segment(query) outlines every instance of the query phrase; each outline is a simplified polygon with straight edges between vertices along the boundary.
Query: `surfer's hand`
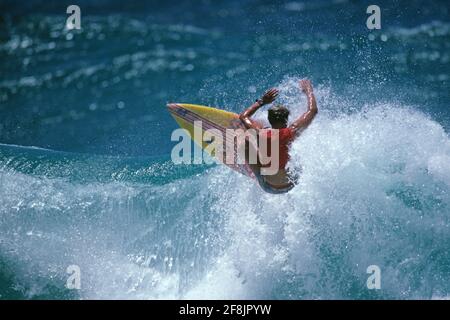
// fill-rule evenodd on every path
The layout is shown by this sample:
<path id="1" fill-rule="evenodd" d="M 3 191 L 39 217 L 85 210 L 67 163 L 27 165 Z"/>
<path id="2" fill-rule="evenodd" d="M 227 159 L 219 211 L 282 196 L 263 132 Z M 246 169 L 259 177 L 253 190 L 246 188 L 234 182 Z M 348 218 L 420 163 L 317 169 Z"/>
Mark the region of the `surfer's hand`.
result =
<path id="1" fill-rule="evenodd" d="M 263 104 L 268 104 L 274 101 L 277 97 L 279 93 L 279 91 L 275 88 L 273 88 L 269 90 L 263 95 L 262 100 Z"/>
<path id="2" fill-rule="evenodd" d="M 299 84 L 302 91 L 307 94 L 313 92 L 313 88 L 311 83 L 310 80 L 306 79 L 301 79 L 303 80 L 300 80 Z"/>

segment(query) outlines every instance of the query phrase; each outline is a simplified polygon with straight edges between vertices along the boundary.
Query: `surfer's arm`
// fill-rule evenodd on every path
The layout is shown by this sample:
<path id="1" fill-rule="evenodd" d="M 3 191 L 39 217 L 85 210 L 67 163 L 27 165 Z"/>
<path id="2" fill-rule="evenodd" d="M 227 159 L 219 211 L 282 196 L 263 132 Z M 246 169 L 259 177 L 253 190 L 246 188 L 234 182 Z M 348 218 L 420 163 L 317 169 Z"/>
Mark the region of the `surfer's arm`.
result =
<path id="1" fill-rule="evenodd" d="M 253 104 L 243 112 L 239 115 L 240 120 L 242 121 L 247 129 L 253 128 L 254 129 L 260 129 L 261 125 L 257 122 L 251 119 L 251 116 L 261 107 L 266 104 L 268 104 L 274 101 L 278 95 L 278 90 L 274 88 L 273 88 L 269 90 L 261 97 L 263 98 L 259 99 Z"/>
<path id="2" fill-rule="evenodd" d="M 313 88 L 310 81 L 305 79 L 300 81 L 300 87 L 302 91 L 306 94 L 307 98 L 307 111 L 290 125 L 291 129 L 296 133 L 300 133 L 303 130 L 307 128 L 312 121 L 316 115 L 318 111 L 316 100 L 313 92 Z"/>

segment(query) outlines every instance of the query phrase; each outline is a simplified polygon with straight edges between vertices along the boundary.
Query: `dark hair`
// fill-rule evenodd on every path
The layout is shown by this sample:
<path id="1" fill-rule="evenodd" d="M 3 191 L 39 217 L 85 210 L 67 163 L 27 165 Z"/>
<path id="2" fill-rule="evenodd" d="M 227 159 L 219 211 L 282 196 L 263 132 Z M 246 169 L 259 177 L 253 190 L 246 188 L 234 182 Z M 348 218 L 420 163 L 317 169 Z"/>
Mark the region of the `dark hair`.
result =
<path id="1" fill-rule="evenodd" d="M 276 123 L 281 123 L 285 125 L 287 125 L 289 114 L 290 113 L 288 109 L 282 105 L 277 105 L 269 108 L 268 113 L 268 119 L 270 123 L 272 126 Z"/>

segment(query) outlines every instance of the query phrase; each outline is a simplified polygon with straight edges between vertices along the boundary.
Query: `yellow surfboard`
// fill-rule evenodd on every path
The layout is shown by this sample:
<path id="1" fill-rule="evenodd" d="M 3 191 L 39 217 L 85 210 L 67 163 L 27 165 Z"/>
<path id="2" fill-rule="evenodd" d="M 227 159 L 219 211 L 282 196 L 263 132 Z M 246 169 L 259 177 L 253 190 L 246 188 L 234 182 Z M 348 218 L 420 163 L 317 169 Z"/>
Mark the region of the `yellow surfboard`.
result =
<path id="1" fill-rule="evenodd" d="M 224 138 L 226 134 L 226 129 L 246 129 L 239 118 L 238 114 L 231 112 L 215 108 L 192 104 L 172 103 L 167 105 L 169 111 L 181 128 L 185 129 L 189 134 L 192 140 L 203 149 L 204 149 L 210 144 L 202 139 L 205 131 L 211 129 L 216 129 L 222 132 Z M 221 157 L 215 157 L 232 169 L 251 178 L 255 178 L 253 173 L 248 164 L 230 163 L 224 163 L 222 159 L 227 159 L 227 155 L 225 154 Z M 201 130 L 201 135 L 197 137 L 194 133 L 194 124 Z M 228 151 L 233 153 L 232 158 L 237 159 L 237 148 L 235 147 Z"/>

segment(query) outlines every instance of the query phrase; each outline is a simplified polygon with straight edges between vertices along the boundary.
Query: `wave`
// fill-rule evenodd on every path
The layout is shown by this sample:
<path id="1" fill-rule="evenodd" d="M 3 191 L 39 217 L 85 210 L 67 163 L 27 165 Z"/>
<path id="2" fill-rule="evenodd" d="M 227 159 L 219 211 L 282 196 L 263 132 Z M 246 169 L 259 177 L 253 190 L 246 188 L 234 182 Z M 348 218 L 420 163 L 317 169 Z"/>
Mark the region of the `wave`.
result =
<path id="1" fill-rule="evenodd" d="M 386 103 L 365 106 L 356 111 L 343 108 L 343 115 L 329 88 L 323 87 L 316 92 L 322 109 L 316 120 L 292 146 L 289 167 L 302 172 L 299 184 L 288 194 L 277 196 L 265 194 L 256 184 L 222 166 L 175 166 L 166 158 L 123 158 L 62 153 L 45 150 L 0 145 L 0 265 L 4 266 L 0 279 L 2 295 L 11 291 L 23 298 L 55 297 L 90 299 L 136 298 L 141 299 L 217 298 L 322 299 L 394 299 L 448 297 L 450 293 L 450 138 L 440 124 L 414 108 Z M 294 80 L 288 79 L 281 84 L 280 101 L 292 106 L 292 114 L 300 113 L 304 109 L 298 91 L 293 89 Z M 65 288 L 66 268 L 75 263 L 81 270 L 81 289 L 75 292 Z M 382 277 L 380 290 L 367 290 L 367 267 L 371 265 L 379 265 Z M 15 270 L 12 276 L 6 270 Z"/>
<path id="2" fill-rule="evenodd" d="M 391 30 L 393 34 L 398 37 L 410 38 L 414 38 L 416 37 L 420 38 L 421 36 L 432 37 L 448 36 L 450 33 L 450 23 L 437 20 L 430 22 L 421 24 L 417 26 L 409 28 L 405 28 L 397 27 Z"/>
<path id="3" fill-rule="evenodd" d="M 0 144 L 0 169 L 11 172 L 18 172 L 33 176 L 42 176 L 48 178 L 63 178 L 72 182 L 86 183 L 93 182 L 128 182 L 158 184 L 164 184 L 177 179 L 184 178 L 201 173 L 212 165 L 174 165 L 170 160 L 169 155 L 157 156 L 133 157 L 98 155 L 60 151 L 31 146 L 23 146 L 7 144 Z"/>

